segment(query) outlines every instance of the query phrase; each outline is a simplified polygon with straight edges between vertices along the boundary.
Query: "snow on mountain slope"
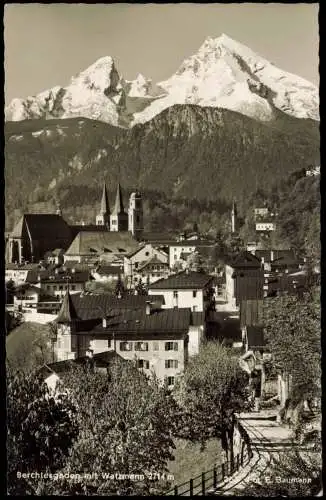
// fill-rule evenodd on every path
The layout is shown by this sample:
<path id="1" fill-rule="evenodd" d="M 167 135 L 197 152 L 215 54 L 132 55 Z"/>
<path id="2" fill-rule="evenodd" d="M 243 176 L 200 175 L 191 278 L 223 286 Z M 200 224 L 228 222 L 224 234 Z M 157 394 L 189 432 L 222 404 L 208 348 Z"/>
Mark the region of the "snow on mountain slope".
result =
<path id="1" fill-rule="evenodd" d="M 273 119 L 275 108 L 295 117 L 319 120 L 319 96 L 317 87 L 299 77 L 279 69 L 247 47 L 224 35 L 215 39 L 208 37 L 196 54 L 186 59 L 175 73 L 167 80 L 156 84 L 139 73 L 135 80 L 131 81 L 124 80 L 119 74 L 111 56 L 103 57 L 73 78 L 67 87 L 56 87 L 26 99 L 13 99 L 5 110 L 6 121 L 17 121 L 33 118 L 67 118 L 80 116 L 126 127 L 139 123 L 146 122 L 167 108 L 176 104 L 192 104 L 230 109 L 264 122 Z"/>
<path id="2" fill-rule="evenodd" d="M 250 49 L 223 34 L 218 38 L 207 38 L 196 54 L 185 60 L 174 75 L 166 81 L 157 84 L 167 91 L 168 95 L 156 101 L 141 113 L 135 114 L 134 123 L 147 121 L 163 110 L 174 104 L 190 103 L 205 106 L 221 107 L 233 110 L 263 121 L 273 119 L 273 106 L 284 112 L 299 118 L 306 118 L 319 119 L 319 101 L 318 90 L 315 86 L 303 79 L 279 69 L 265 59 L 257 55 Z"/>

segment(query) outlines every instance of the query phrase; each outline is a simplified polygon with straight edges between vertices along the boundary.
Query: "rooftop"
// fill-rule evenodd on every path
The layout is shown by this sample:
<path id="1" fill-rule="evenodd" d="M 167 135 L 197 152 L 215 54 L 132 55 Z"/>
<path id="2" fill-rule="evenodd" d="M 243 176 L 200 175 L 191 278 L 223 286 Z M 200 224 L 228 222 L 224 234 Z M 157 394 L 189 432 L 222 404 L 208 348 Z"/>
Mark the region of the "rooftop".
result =
<path id="1" fill-rule="evenodd" d="M 202 289 L 212 282 L 214 278 L 206 274 L 192 271 L 184 271 L 177 274 L 159 280 L 149 286 L 149 290 L 155 290 L 160 289 L 164 290 L 171 289 Z"/>
<path id="2" fill-rule="evenodd" d="M 66 222 L 59 214 L 29 214 L 24 214 L 14 228 L 10 237 L 21 238 L 24 225 L 25 223 L 33 240 L 45 239 L 47 238 L 51 240 L 55 239 L 62 240 L 71 241 L 71 233 L 69 225 Z"/>
<path id="3" fill-rule="evenodd" d="M 122 309 L 112 309 L 107 312 L 106 325 L 104 328 L 102 322 L 90 330 L 86 330 L 90 333 L 103 334 L 108 332 L 117 334 L 121 333 L 136 334 L 148 334 L 158 338 L 160 334 L 187 334 L 191 321 L 191 309 L 160 309 L 154 310 L 147 316 L 145 309 Z"/>
<path id="4" fill-rule="evenodd" d="M 71 244 L 66 253 L 66 256 L 71 256 L 75 255 L 82 256 L 90 256 L 88 255 L 100 256 L 103 254 L 117 254 L 126 255 L 130 252 L 138 247 L 138 242 L 132 237 L 131 233 L 127 231 L 123 232 L 93 231 L 80 231 Z"/>
<path id="5" fill-rule="evenodd" d="M 84 295 L 80 294 L 71 294 L 71 300 L 76 312 L 81 320 L 87 320 L 91 319 L 102 318 L 106 313 L 112 309 L 138 309 L 145 310 L 146 302 L 149 301 L 159 307 L 164 304 L 164 297 L 161 295 L 148 296 L 142 295 L 127 295 L 119 299 L 115 295 L 101 294 Z"/>
<path id="6" fill-rule="evenodd" d="M 251 268 L 256 269 L 261 267 L 261 260 L 257 257 L 251 253 L 247 251 L 244 251 L 232 257 L 229 257 L 226 261 L 227 264 L 233 268 L 237 268 L 246 269 Z"/>

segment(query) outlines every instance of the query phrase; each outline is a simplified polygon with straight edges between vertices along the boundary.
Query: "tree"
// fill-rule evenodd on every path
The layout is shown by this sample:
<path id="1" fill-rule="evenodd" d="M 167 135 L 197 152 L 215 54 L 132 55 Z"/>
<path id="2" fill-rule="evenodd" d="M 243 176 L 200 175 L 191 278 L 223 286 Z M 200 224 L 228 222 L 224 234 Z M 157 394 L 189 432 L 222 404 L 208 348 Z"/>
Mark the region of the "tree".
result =
<path id="1" fill-rule="evenodd" d="M 265 302 L 264 311 L 264 323 L 267 341 L 273 355 L 274 363 L 280 371 L 289 373 L 292 377 L 292 393 L 291 397 L 299 400 L 308 399 L 319 394 L 320 388 L 321 368 L 320 361 L 321 357 L 320 310 L 320 288 L 316 287 L 301 296 L 283 296 L 269 299 Z"/>
<path id="2" fill-rule="evenodd" d="M 8 491 L 9 495 L 25 494 L 38 494 L 38 480 L 20 478 L 16 473 L 54 472 L 64 465 L 70 447 L 78 431 L 74 417 L 75 409 L 67 397 L 63 395 L 55 399 L 51 396 L 47 387 L 40 375 L 33 373 L 28 375 L 12 371 L 8 366 L 7 373 L 7 431 Z"/>
<path id="3" fill-rule="evenodd" d="M 204 262 L 202 257 L 198 251 L 194 251 L 196 252 L 191 253 L 187 259 L 187 263 L 189 270 L 196 272 L 204 272 Z"/>
<path id="4" fill-rule="evenodd" d="M 165 388 L 161 386 L 155 378 L 148 379 L 134 367 L 132 363 L 117 359 L 111 364 L 107 374 L 100 373 L 89 368 L 79 367 L 72 370 L 63 377 L 63 381 L 78 409 L 78 421 L 81 431 L 71 450 L 69 459 L 62 473 L 78 473 L 82 476 L 80 482 L 65 480 L 55 485 L 57 490 L 47 492 L 61 495 L 84 494 L 108 495 L 117 494 L 137 494 L 148 495 L 160 492 L 159 482 L 149 480 L 166 471 L 167 462 L 173 458 L 172 451 L 174 447 L 172 438 L 174 417 L 172 401 Z M 133 474 L 145 477 L 138 480 L 115 478 L 114 473 L 124 475 Z M 108 474 L 104 478 L 103 473 Z"/>
<path id="5" fill-rule="evenodd" d="M 222 439 L 222 445 L 230 460 L 233 461 L 233 445 L 234 413 L 243 410 L 248 407 L 248 376 L 239 366 L 238 357 L 233 354 L 231 350 L 216 342 L 207 342 L 201 349 L 199 353 L 190 360 L 181 380 L 175 389 L 176 399 L 183 411 L 183 415 L 180 415 L 179 435 L 188 439 L 201 441 L 203 445 L 209 437 L 218 437 Z"/>

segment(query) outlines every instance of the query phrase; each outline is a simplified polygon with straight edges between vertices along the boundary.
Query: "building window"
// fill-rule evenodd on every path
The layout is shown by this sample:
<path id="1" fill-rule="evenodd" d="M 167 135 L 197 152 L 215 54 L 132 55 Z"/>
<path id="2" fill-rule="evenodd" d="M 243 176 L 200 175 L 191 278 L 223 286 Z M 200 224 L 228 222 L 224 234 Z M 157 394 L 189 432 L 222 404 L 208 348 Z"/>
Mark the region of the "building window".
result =
<path id="1" fill-rule="evenodd" d="M 178 368 L 178 360 L 165 360 L 165 368 L 167 369 L 174 368 Z"/>
<path id="2" fill-rule="evenodd" d="M 174 376 L 171 376 L 167 377 L 167 385 L 169 386 L 173 386 L 175 382 L 175 378 Z"/>
<path id="3" fill-rule="evenodd" d="M 193 291 L 193 298 L 196 298 L 197 296 L 197 291 Z"/>
<path id="4" fill-rule="evenodd" d="M 72 285 L 71 288 L 74 292 L 76 290 L 76 286 L 74 285 Z"/>
<path id="5" fill-rule="evenodd" d="M 173 291 L 173 296 L 174 298 L 178 298 L 178 291 Z"/>
<path id="6" fill-rule="evenodd" d="M 60 285 L 59 288 L 59 290 L 63 290 L 63 285 Z"/>
<path id="7" fill-rule="evenodd" d="M 153 349 L 154 351 L 158 351 L 159 349 L 159 342 L 153 342 Z"/>
<path id="8" fill-rule="evenodd" d="M 149 369 L 149 361 L 147 360 L 140 360 L 142 359 L 138 360 L 137 359 L 136 364 L 137 368 L 144 369 Z"/>
<path id="9" fill-rule="evenodd" d="M 135 345 L 135 351 L 148 351 L 148 342 L 136 342 Z"/>
<path id="10" fill-rule="evenodd" d="M 178 342 L 165 342 L 165 351 L 172 351 L 170 350 L 178 351 Z"/>
<path id="11" fill-rule="evenodd" d="M 132 343 L 130 342 L 120 342 L 120 351 L 131 351 L 132 349 Z"/>

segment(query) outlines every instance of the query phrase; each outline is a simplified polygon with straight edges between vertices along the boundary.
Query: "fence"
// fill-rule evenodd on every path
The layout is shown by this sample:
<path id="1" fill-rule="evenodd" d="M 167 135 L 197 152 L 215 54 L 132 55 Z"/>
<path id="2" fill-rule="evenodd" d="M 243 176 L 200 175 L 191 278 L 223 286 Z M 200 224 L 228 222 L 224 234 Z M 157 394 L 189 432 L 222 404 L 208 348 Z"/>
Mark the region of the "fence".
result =
<path id="1" fill-rule="evenodd" d="M 183 483 L 175 486 L 164 494 L 166 496 L 170 496 L 174 495 L 183 496 L 205 496 L 214 490 L 224 481 L 226 477 L 230 476 L 249 463 L 252 455 L 248 448 L 246 448 L 243 453 L 236 455 L 233 464 L 225 463 L 217 465 L 210 470 L 206 471 L 195 477 L 190 479 Z"/>
<path id="2" fill-rule="evenodd" d="M 231 476 L 241 468 L 249 463 L 253 455 L 249 437 L 247 433 L 240 423 L 236 419 L 235 427 L 239 432 L 240 441 L 237 448 L 239 452 L 235 456 L 231 462 L 226 462 L 219 464 L 195 477 L 191 478 L 182 484 L 176 485 L 165 493 L 165 496 L 170 496 L 174 495 L 181 496 L 203 496 L 208 495 L 216 489 L 227 477 Z"/>

